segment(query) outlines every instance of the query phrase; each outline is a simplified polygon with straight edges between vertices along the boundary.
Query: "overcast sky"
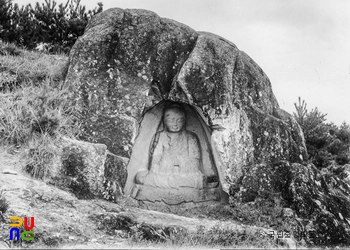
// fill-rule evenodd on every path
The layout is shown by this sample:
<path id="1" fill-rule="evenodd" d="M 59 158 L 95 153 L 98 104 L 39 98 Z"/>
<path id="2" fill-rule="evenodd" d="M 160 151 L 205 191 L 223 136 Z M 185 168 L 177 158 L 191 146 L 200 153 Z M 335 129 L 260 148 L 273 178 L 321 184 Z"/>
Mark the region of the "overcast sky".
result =
<path id="1" fill-rule="evenodd" d="M 241 50 L 245 51 L 264 71 L 270 79 L 274 93 L 281 107 L 290 113 L 294 112 L 294 103 L 297 102 L 299 96 L 307 102 L 309 110 L 316 107 L 323 113 L 327 113 L 327 121 L 340 125 L 344 120 L 350 125 L 350 1 L 344 0 L 168 0 L 80 0 L 89 10 L 97 6 L 97 2 L 103 2 L 104 10 L 115 7 L 126 8 L 141 8 L 153 11 L 162 17 L 170 18 L 183 23 L 198 31 L 207 31 L 220 35 L 233 42 Z M 13 0 L 21 5 L 37 2 L 32 0 Z M 55 0 L 59 3 L 66 1 L 60 0 Z"/>

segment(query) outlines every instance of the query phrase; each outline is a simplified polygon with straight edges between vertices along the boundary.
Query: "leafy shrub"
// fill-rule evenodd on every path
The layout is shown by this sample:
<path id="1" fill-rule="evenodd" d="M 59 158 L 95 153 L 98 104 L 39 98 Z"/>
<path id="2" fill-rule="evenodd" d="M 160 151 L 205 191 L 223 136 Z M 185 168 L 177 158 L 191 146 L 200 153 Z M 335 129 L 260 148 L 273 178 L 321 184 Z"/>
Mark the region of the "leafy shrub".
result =
<path id="1" fill-rule="evenodd" d="M 350 140 L 350 126 L 345 123 L 345 122 L 339 127 L 331 123 L 327 124 L 325 119 L 326 115 L 319 112 L 317 108 L 313 109 L 310 113 L 307 109 L 307 106 L 304 100 L 302 102 L 300 96 L 297 104 L 295 102 L 296 113 L 292 113 L 300 125 L 303 131 L 308 152 L 310 157 L 310 161 L 315 164 L 319 168 L 324 168 L 330 166 L 334 160 L 337 164 L 342 165 L 348 163 Z"/>
<path id="2" fill-rule="evenodd" d="M 17 56 L 21 55 L 21 50 L 17 48 L 18 47 L 13 44 L 9 43 L 0 43 L 0 55 L 6 55 Z"/>
<path id="3" fill-rule="evenodd" d="M 303 131 L 307 146 L 311 145 L 319 149 L 325 146 L 327 142 L 327 135 L 329 130 L 325 124 L 325 120 L 326 114 L 319 113 L 318 108 L 312 109 L 310 113 L 307 109 L 307 105 L 304 100 L 302 102 L 299 96 L 298 104 L 294 103 L 297 113 L 293 112 L 293 115 L 301 127 Z"/>
<path id="4" fill-rule="evenodd" d="M 337 155 L 335 159 L 336 163 L 340 165 L 344 165 L 350 162 L 350 160 L 348 156 L 349 155 L 343 154 L 341 155 Z"/>
<path id="5" fill-rule="evenodd" d="M 339 131 L 336 132 L 336 137 L 339 139 L 343 142 L 347 144 L 349 144 L 350 142 L 350 126 L 345 123 L 343 123 L 340 128 Z"/>
<path id="6" fill-rule="evenodd" d="M 11 1 L 9 0 L 0 0 L 0 37 L 5 38 L 5 40 L 8 36 L 9 31 L 10 33 L 11 21 L 11 7 L 12 9 Z"/>
<path id="7" fill-rule="evenodd" d="M 50 52 L 62 52 L 67 53 L 76 41 L 78 37 L 82 35 L 87 24 L 91 17 L 102 11 L 103 7 L 102 3 L 98 3 L 98 7 L 92 10 L 86 11 L 86 8 L 80 4 L 80 0 L 67 0 L 66 4 L 57 5 L 55 1 L 47 0 L 41 4 L 37 3 L 33 8 L 30 4 L 20 7 L 16 4 L 12 5 L 11 1 L 1 0 L 4 4 L 0 6 L 0 10 L 3 14 L 1 20 L 3 24 L 1 29 L 2 39 L 30 49 L 34 49 L 40 44 L 44 43 L 49 45 Z"/>
<path id="8" fill-rule="evenodd" d="M 336 139 L 332 141 L 328 146 L 328 147 L 327 151 L 332 154 L 335 155 L 337 155 L 344 151 L 345 148 L 346 150 L 346 147 L 342 141 L 338 139 Z"/>
<path id="9" fill-rule="evenodd" d="M 333 157 L 331 153 L 330 153 L 325 150 L 321 150 L 317 151 L 313 159 L 313 164 L 319 168 L 325 168 L 331 165 L 331 163 L 334 157 Z"/>

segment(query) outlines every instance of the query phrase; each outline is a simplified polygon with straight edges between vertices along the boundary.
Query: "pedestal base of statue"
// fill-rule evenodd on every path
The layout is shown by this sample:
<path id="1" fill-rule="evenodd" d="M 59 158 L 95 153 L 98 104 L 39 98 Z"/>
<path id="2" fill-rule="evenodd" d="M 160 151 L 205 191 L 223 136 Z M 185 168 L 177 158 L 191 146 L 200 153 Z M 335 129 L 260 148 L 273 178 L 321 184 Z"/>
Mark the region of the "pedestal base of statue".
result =
<path id="1" fill-rule="evenodd" d="M 220 191 L 217 187 L 213 188 L 198 189 L 181 187 L 183 188 L 172 188 L 170 189 L 147 186 L 135 184 L 135 185 L 131 193 L 131 196 L 136 199 L 142 201 L 159 202 L 163 202 L 169 205 L 175 205 L 180 204 L 184 202 L 194 202 L 194 203 L 198 202 L 211 201 L 220 201 Z"/>

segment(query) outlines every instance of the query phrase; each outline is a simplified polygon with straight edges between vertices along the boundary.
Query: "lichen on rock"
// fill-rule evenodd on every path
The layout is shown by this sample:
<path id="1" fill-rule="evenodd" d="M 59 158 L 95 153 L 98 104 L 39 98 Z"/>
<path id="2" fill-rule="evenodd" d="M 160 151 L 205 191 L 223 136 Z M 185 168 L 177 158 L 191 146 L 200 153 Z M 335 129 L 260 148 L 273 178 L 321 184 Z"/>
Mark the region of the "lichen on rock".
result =
<path id="1" fill-rule="evenodd" d="M 79 38 L 70 53 L 70 62 L 65 84 L 70 86 L 73 98 L 77 101 L 83 126 L 83 134 L 81 139 L 107 145 L 108 151 L 118 157 L 128 160 L 139 135 L 140 125 L 146 112 L 162 101 L 182 102 L 196 109 L 210 129 L 210 144 L 212 148 L 223 191 L 230 195 L 231 202 L 249 202 L 269 192 L 281 193 L 286 206 L 294 209 L 297 215 L 312 222 L 312 226 L 324 240 L 318 239 L 320 244 L 338 241 L 344 242 L 349 235 L 348 192 L 349 185 L 331 176 L 325 177 L 313 166 L 306 163 L 308 157 L 303 134 L 299 125 L 292 116 L 280 108 L 272 90 L 271 84 L 265 73 L 250 57 L 231 42 L 214 34 L 196 31 L 185 25 L 172 20 L 160 17 L 152 11 L 114 8 L 103 12 L 93 17 L 86 29 L 84 35 Z M 109 167 L 120 169 L 113 174 L 115 190 L 122 190 L 127 168 L 118 161 L 109 161 Z M 340 184 L 330 187 L 333 182 Z"/>
<path id="2" fill-rule="evenodd" d="M 134 141 L 138 133 L 138 123 L 142 118 L 143 112 L 162 100 L 180 101 L 199 108 L 208 121 L 208 125 L 220 124 L 225 130 L 213 132 L 212 141 L 218 148 L 217 152 L 221 160 L 222 165 L 218 167 L 225 177 L 221 181 L 225 191 L 229 192 L 229 187 L 242 176 L 244 168 L 257 161 L 283 159 L 301 161 L 300 156 L 306 157 L 306 149 L 300 129 L 288 113 L 284 113 L 283 119 L 274 114 L 281 113 L 276 99 L 272 91 L 270 81 L 258 65 L 247 55 L 226 39 L 210 33 L 198 32 L 173 20 L 162 18 L 152 12 L 144 10 L 116 9 L 108 10 L 98 15 L 89 23 L 83 36 L 78 39 L 70 54 L 70 63 L 66 83 L 70 85 L 82 111 L 83 133 L 82 139 L 107 145 L 109 151 L 116 155 L 129 158 Z"/>
<path id="3" fill-rule="evenodd" d="M 59 166 L 56 173 L 49 177 L 49 182 L 52 184 L 64 189 L 68 190 L 74 194 L 79 198 L 84 199 L 89 199 L 97 197 L 101 197 L 104 191 L 103 187 L 106 157 L 107 153 L 107 149 L 106 145 L 86 142 L 63 137 L 58 140 L 57 147 L 57 152 L 59 156 L 56 160 L 55 164 Z"/>

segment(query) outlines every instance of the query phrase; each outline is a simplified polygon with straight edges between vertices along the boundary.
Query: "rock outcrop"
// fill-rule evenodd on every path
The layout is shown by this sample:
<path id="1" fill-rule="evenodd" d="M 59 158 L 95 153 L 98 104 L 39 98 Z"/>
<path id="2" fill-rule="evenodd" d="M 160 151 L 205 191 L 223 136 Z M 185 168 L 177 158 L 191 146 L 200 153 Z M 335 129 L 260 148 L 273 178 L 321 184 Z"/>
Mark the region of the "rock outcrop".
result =
<path id="1" fill-rule="evenodd" d="M 296 163 L 291 164 L 287 162 L 282 161 L 275 164 L 259 164 L 250 168 L 241 180 L 236 186 L 237 190 L 232 189 L 232 193 L 240 200 L 244 202 L 251 202 L 258 198 L 270 198 L 272 195 L 283 198 L 284 206 L 292 208 L 296 213 L 300 226 L 297 230 L 301 231 L 304 235 L 313 234 L 315 235 L 307 239 L 318 245 L 322 245 L 342 243 L 348 242 L 349 231 L 350 205 L 350 186 L 336 176 L 328 173 L 322 173 L 312 164 L 304 165 Z"/>
<path id="2" fill-rule="evenodd" d="M 303 134 L 299 125 L 291 115 L 280 109 L 271 87 L 270 81 L 261 68 L 246 54 L 238 49 L 232 42 L 211 33 L 197 32 L 185 25 L 169 19 L 161 18 L 151 11 L 113 8 L 103 12 L 92 18 L 85 31 L 71 50 L 69 68 L 65 83 L 70 86 L 73 100 L 80 109 L 83 126 L 83 140 L 105 144 L 111 153 L 122 159 L 129 159 L 145 113 L 161 101 L 172 101 L 185 103 L 195 108 L 211 130 L 210 141 L 216 161 L 222 189 L 231 196 L 231 201 L 251 201 L 270 192 L 281 193 L 287 205 L 293 208 L 300 217 L 310 219 L 324 240 L 318 243 L 346 242 L 349 234 L 350 217 L 347 211 L 349 203 L 348 188 L 340 179 L 340 184 L 329 189 L 329 183 L 323 181 L 325 177 L 319 177 L 319 171 L 311 165 L 303 164 L 308 157 Z M 109 168 L 116 168 L 123 177 L 123 162 L 110 163 Z M 114 182 L 118 191 L 124 187 L 125 177 Z M 342 225 L 334 234 L 330 233 L 338 224 Z M 329 205 L 337 200 L 338 206 Z"/>
<path id="3" fill-rule="evenodd" d="M 69 191 L 75 195 L 80 199 L 105 198 L 107 200 L 115 201 L 124 193 L 118 184 L 124 185 L 126 180 L 126 169 L 127 159 L 112 154 L 107 150 L 107 146 L 103 144 L 93 143 L 62 137 L 55 142 L 55 148 L 57 155 L 53 158 L 51 167 L 45 177 L 49 183 L 54 185 L 64 190 Z"/>
<path id="4" fill-rule="evenodd" d="M 197 107 L 213 129 L 212 142 L 221 161 L 221 165 L 217 167 L 224 177 L 221 180 L 224 191 L 229 192 L 229 187 L 234 184 L 253 163 L 267 163 L 283 160 L 294 162 L 300 162 L 307 157 L 303 136 L 299 126 L 292 116 L 280 109 L 271 88 L 270 81 L 258 65 L 247 55 L 230 42 L 214 34 L 199 32 L 175 21 L 159 17 L 153 12 L 142 10 L 124 10 L 115 8 L 107 10 L 91 20 L 83 36 L 79 38 L 70 53 L 70 61 L 66 84 L 70 85 L 78 105 L 81 109 L 84 133 L 83 139 L 107 145 L 109 152 L 119 156 L 129 158 L 134 141 L 138 134 L 138 124 L 142 119 L 143 113 L 154 105 L 163 100 L 179 101 Z"/>
<path id="5" fill-rule="evenodd" d="M 107 145 L 90 143 L 67 138 L 60 138 L 57 142 L 57 151 L 59 156 L 54 160 L 53 164 L 56 168 L 52 168 L 54 172 L 49 173 L 49 182 L 54 185 L 71 192 L 79 198 L 86 199 L 97 197 L 102 197 L 105 191 L 104 187 L 105 177 L 105 165 L 107 153 Z"/>

